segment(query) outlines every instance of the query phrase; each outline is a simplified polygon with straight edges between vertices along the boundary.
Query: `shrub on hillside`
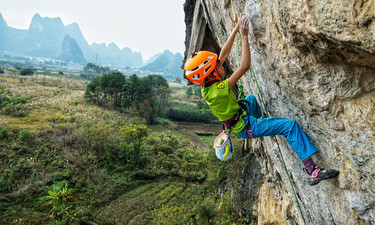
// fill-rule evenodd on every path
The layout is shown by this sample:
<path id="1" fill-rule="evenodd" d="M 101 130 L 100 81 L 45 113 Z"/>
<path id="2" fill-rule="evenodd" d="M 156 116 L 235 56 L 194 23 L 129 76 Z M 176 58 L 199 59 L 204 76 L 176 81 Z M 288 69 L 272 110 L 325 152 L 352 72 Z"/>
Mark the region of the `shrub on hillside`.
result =
<path id="1" fill-rule="evenodd" d="M 9 132 L 7 128 L 4 128 L 0 129 L 0 140 L 3 140 L 8 138 L 9 136 Z"/>
<path id="2" fill-rule="evenodd" d="M 29 110 L 25 105 L 27 102 L 27 100 L 26 99 L 22 97 L 16 98 L 10 97 L 12 98 L 6 97 L 1 97 L 0 100 L 0 112 L 4 114 L 9 115 L 16 117 L 22 117 L 26 116 Z"/>
<path id="3" fill-rule="evenodd" d="M 30 68 L 25 68 L 20 71 L 20 75 L 26 76 L 31 75 L 35 74 L 34 73 L 34 70 Z"/>
<path id="4" fill-rule="evenodd" d="M 211 112 L 203 111 L 202 111 L 196 108 L 184 109 L 177 109 L 171 108 L 167 110 L 166 116 L 167 118 L 173 121 L 177 121 L 196 122 L 208 123 L 213 122 L 215 118 L 209 113 Z"/>
<path id="5" fill-rule="evenodd" d="M 19 104 L 26 104 L 27 102 L 27 100 L 25 98 L 21 97 L 15 97 L 17 98 L 10 97 L 12 98 L 7 97 L 3 97 L 1 98 L 0 99 L 0 104 L 1 106 L 5 106 L 10 103 Z"/>
<path id="6" fill-rule="evenodd" d="M 8 103 L 10 104 L 6 104 L 3 108 L 3 105 L 0 109 L 0 112 L 4 114 L 9 115 L 15 117 L 24 117 L 28 114 L 29 110 L 25 105 L 21 104 Z"/>
<path id="7" fill-rule="evenodd" d="M 32 133 L 27 129 L 23 129 L 22 131 L 21 129 L 20 135 L 19 137 L 21 141 L 30 141 L 32 138 L 33 140 L 34 134 Z"/>
<path id="8" fill-rule="evenodd" d="M 63 180 L 52 185 L 51 189 L 48 192 L 49 195 L 41 197 L 40 200 L 43 204 L 44 202 L 43 207 L 48 206 L 51 208 L 50 213 L 51 213 L 51 217 L 54 218 L 62 217 L 69 214 L 68 212 L 70 208 L 74 207 L 73 206 L 71 201 L 73 200 L 77 200 L 77 198 L 73 196 L 74 189 L 70 188 L 69 189 L 68 181 Z"/>
<path id="9" fill-rule="evenodd" d="M 22 67 L 18 65 L 14 65 L 13 68 L 17 70 L 21 70 L 22 68 Z"/>

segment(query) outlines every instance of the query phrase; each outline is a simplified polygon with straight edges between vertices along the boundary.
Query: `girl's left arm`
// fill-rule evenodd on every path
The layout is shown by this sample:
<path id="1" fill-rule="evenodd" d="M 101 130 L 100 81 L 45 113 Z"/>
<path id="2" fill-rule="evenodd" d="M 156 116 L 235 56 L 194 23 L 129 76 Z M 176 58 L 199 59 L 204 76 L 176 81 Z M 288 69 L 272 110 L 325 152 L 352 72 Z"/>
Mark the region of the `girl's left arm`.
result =
<path id="1" fill-rule="evenodd" d="M 251 63 L 251 59 L 249 43 L 248 39 L 249 23 L 249 19 L 247 15 L 241 14 L 240 21 L 239 20 L 240 27 L 240 31 L 242 35 L 242 56 L 240 66 L 229 78 L 228 81 L 228 88 L 232 88 L 237 81 L 250 69 Z"/>

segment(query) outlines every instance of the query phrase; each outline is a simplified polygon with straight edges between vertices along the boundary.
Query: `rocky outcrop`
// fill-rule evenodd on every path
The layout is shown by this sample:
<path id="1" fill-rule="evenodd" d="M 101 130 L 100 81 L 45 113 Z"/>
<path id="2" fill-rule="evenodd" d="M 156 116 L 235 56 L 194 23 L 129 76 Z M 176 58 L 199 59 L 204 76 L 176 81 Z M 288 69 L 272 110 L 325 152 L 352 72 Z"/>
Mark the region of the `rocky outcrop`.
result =
<path id="1" fill-rule="evenodd" d="M 87 63 L 79 46 L 75 39 L 72 38 L 68 35 L 66 35 L 63 40 L 62 43 L 61 54 L 58 58 L 66 62 L 70 62 L 77 63 L 81 65 L 83 65 L 87 64 Z"/>
<path id="2" fill-rule="evenodd" d="M 283 137 L 278 138 L 282 154 L 280 154 L 274 141 L 268 137 L 247 141 L 245 150 L 236 163 L 232 162 L 236 169 L 236 176 L 224 181 L 220 191 L 231 191 L 233 204 L 242 217 L 258 216 L 258 224 L 304 224 L 303 219 L 309 224 L 375 224 L 375 218 L 375 81 L 375 5 L 373 0 L 348 1 L 334 0 L 327 1 L 317 0 L 281 0 L 271 1 L 249 0 L 185 0 L 186 42 L 185 60 L 189 58 L 193 51 L 204 50 L 219 52 L 232 30 L 232 23 L 234 16 L 244 12 L 251 16 L 251 24 L 249 37 L 252 59 L 252 67 L 256 76 L 267 107 L 271 115 L 294 119 L 298 122 L 319 150 L 314 159 L 320 166 L 340 169 L 339 179 L 323 182 L 313 187 L 308 186 L 301 162 Z M 259 97 L 258 90 L 250 72 L 242 78 L 245 94 L 252 93 Z M 238 58 L 235 45 L 226 63 L 228 75 L 235 70 Z M 289 181 L 281 161 L 284 156 L 303 216 L 301 216 Z"/>

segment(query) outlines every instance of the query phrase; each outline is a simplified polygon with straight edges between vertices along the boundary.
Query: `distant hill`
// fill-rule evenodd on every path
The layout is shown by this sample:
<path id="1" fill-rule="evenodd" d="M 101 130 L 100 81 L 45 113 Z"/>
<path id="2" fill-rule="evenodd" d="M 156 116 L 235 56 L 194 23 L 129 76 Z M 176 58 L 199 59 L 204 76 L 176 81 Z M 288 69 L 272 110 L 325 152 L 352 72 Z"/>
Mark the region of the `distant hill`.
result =
<path id="1" fill-rule="evenodd" d="M 8 26 L 4 19 L 3 18 L 1 12 L 0 14 L 0 53 L 6 53 L 13 52 L 17 54 L 20 49 L 17 45 L 17 43 L 19 43 L 21 39 L 24 35 L 26 30 L 16 29 Z"/>
<path id="2" fill-rule="evenodd" d="M 28 29 L 26 30 L 9 27 L 0 13 L 0 54 L 6 54 L 24 56 L 28 56 L 59 59 L 66 58 L 70 53 L 69 59 L 77 60 L 81 63 L 86 62 L 91 62 L 102 66 L 119 67 L 141 67 L 143 64 L 141 53 L 134 52 L 128 48 L 120 49 L 113 43 L 106 46 L 105 44 L 98 46 L 94 43 L 91 47 L 85 39 L 77 23 L 75 23 L 65 26 L 59 17 L 55 18 L 42 17 L 38 14 L 34 15 Z M 67 34 L 70 37 L 63 43 Z M 80 54 L 83 54 L 84 60 L 82 60 Z M 73 48 L 74 42 L 78 45 Z M 70 49 L 62 49 L 67 46 Z M 74 56 L 70 54 L 79 54 Z"/>
<path id="3" fill-rule="evenodd" d="M 66 35 L 62 43 L 62 51 L 61 56 L 60 54 L 59 59 L 68 62 L 72 62 L 77 63 L 83 65 L 87 64 L 87 61 L 86 61 L 80 48 L 79 47 L 78 43 L 72 38 L 68 35 Z"/>
<path id="4" fill-rule="evenodd" d="M 105 43 L 99 44 L 93 43 L 90 47 L 95 55 L 95 59 L 93 62 L 98 65 L 104 65 L 119 68 L 128 66 L 131 67 L 141 67 L 143 64 L 142 56 L 141 53 L 135 52 L 128 48 L 124 48 L 121 50 L 116 44 L 110 43 L 107 47 Z"/>
<path id="5" fill-rule="evenodd" d="M 158 72 L 159 73 L 168 77 L 173 77 L 180 76 L 183 74 L 183 70 L 181 68 L 182 63 L 183 59 L 183 56 L 179 53 L 174 54 L 168 50 L 165 50 L 162 54 L 158 54 L 158 56 L 150 63 L 140 68 L 141 70 Z"/>

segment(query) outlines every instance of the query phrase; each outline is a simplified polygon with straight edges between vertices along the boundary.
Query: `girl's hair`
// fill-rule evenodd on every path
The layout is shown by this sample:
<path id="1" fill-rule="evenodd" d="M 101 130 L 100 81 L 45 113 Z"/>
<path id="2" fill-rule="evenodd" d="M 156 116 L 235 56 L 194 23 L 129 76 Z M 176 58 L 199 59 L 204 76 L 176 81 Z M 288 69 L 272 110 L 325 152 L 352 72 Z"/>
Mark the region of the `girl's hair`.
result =
<path id="1" fill-rule="evenodd" d="M 205 78 L 204 87 L 208 87 L 212 85 L 213 83 L 217 82 L 217 79 L 214 80 L 210 82 L 205 82 L 208 81 L 211 76 L 216 76 L 214 75 L 216 70 L 213 70 L 210 74 L 210 75 Z M 217 59 L 217 63 L 221 63 L 220 62 L 220 61 L 221 60 Z M 215 64 L 217 65 L 219 64 Z"/>

